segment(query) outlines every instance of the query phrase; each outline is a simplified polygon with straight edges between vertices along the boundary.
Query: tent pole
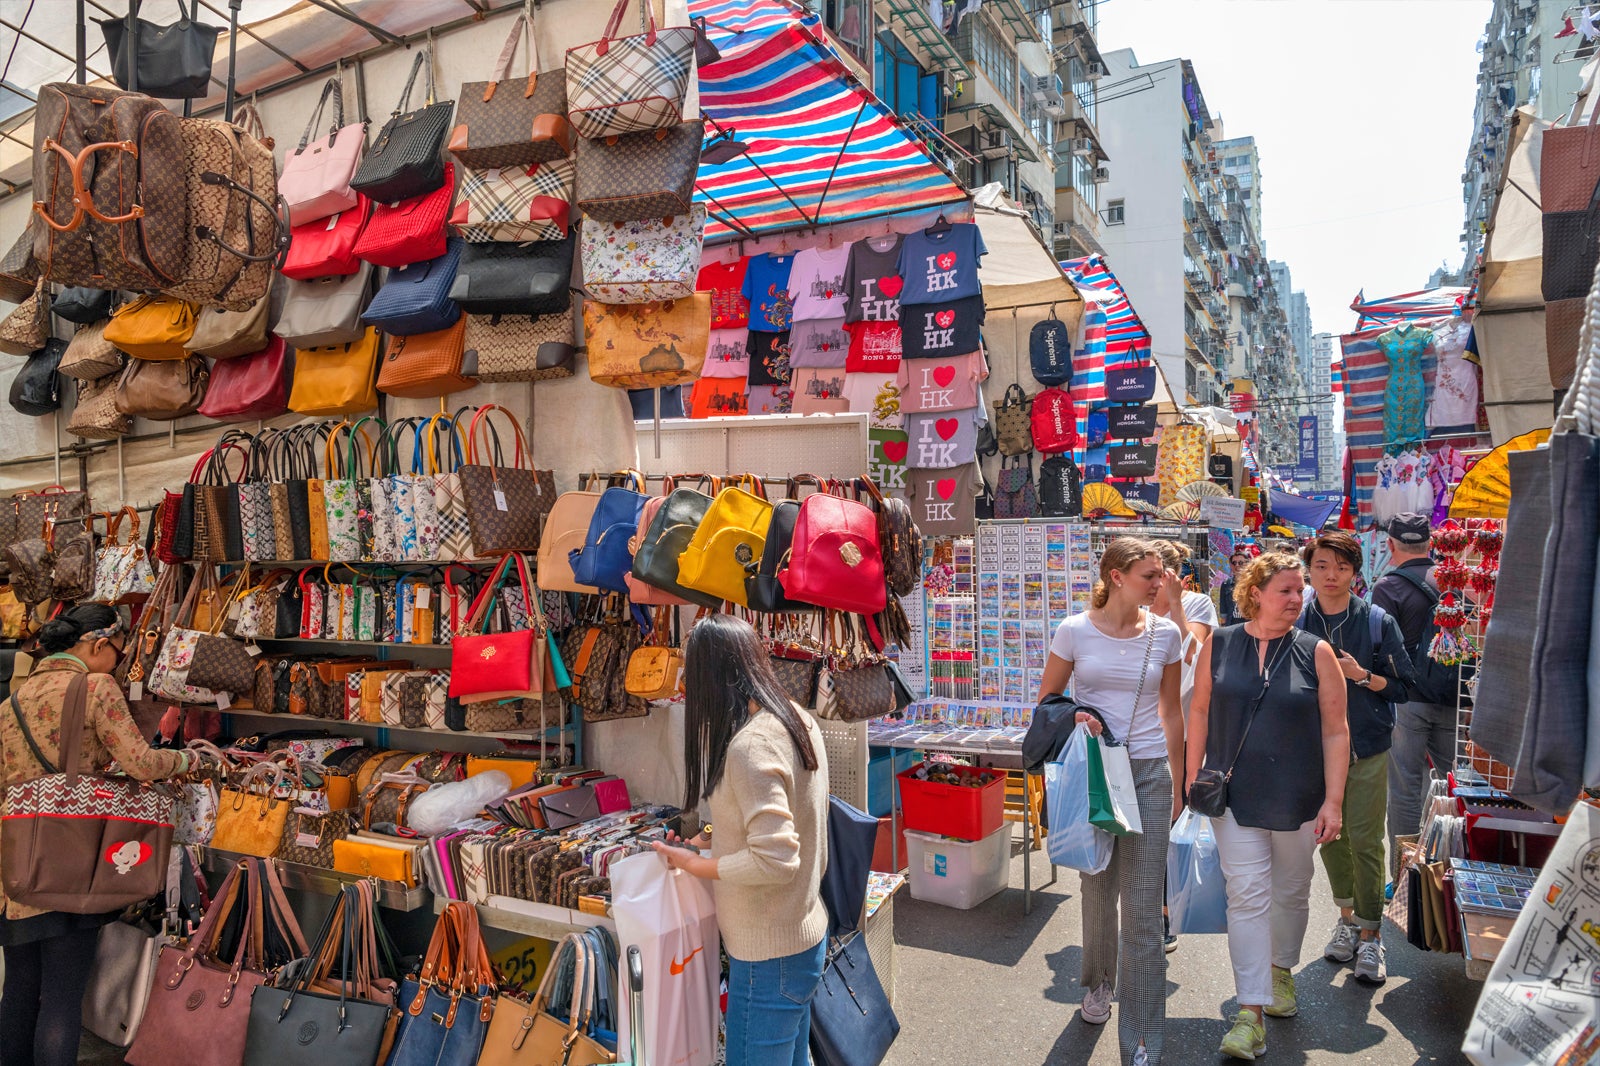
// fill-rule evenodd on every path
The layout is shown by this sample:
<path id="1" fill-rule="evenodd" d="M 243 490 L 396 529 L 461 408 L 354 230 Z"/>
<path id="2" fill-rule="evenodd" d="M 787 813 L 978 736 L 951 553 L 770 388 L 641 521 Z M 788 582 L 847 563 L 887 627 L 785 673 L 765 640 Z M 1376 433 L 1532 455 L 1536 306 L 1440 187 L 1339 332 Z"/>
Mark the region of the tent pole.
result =
<path id="1" fill-rule="evenodd" d="M 661 389 L 658 387 L 653 390 L 654 402 L 654 457 L 659 460 L 662 454 L 661 447 Z"/>
<path id="2" fill-rule="evenodd" d="M 142 0 L 129 0 L 129 8 L 126 18 L 126 31 L 125 52 L 128 70 L 128 82 L 125 88 L 132 93 L 138 91 L 137 55 L 138 51 L 138 26 L 137 13 Z M 115 67 L 113 63 L 113 77 L 115 74 Z"/>
<path id="3" fill-rule="evenodd" d="M 76 43 L 75 79 L 80 86 L 87 83 L 87 68 L 86 19 L 85 0 L 76 0 L 75 45 Z"/>
<path id="4" fill-rule="evenodd" d="M 236 83 L 236 61 L 238 26 L 238 19 L 243 0 L 229 0 L 229 35 L 228 70 L 224 111 L 224 122 L 232 122 L 234 115 Z"/>
<path id="5" fill-rule="evenodd" d="M 820 225 L 822 214 L 823 205 L 837 171 L 862 116 L 867 106 L 867 99 L 863 98 L 849 130 L 841 146 L 819 197 L 813 221 L 813 225 Z"/>

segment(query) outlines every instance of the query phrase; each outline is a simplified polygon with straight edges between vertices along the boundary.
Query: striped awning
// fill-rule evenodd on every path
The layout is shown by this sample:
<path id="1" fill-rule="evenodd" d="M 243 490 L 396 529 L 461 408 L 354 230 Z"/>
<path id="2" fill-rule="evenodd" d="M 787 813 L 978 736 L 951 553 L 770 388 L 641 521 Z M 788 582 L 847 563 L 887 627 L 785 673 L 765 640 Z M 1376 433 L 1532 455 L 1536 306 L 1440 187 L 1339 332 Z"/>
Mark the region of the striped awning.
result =
<path id="1" fill-rule="evenodd" d="M 1124 290 L 1106 263 L 1104 256 L 1097 254 L 1082 258 L 1063 261 L 1061 265 L 1075 285 L 1089 298 L 1089 290 L 1095 290 L 1095 297 L 1106 316 L 1106 350 L 1113 355 L 1121 355 L 1131 350 L 1148 351 L 1151 343 L 1150 335 L 1128 299 Z"/>
<path id="2" fill-rule="evenodd" d="M 1381 325 L 1395 325 L 1408 321 L 1459 315 L 1471 290 L 1463 287 L 1442 287 L 1368 301 L 1360 292 L 1350 306 L 1360 317 L 1356 327 L 1358 331 Z"/>
<path id="3" fill-rule="evenodd" d="M 708 35 L 722 57 L 699 70 L 700 104 L 706 117 L 734 134 L 749 150 L 722 164 L 701 163 L 695 197 L 708 208 L 707 240 L 829 224 L 965 202 L 969 196 L 925 150 L 920 140 L 858 80 L 822 37 L 816 17 L 788 0 L 691 0 L 690 15 L 707 20 Z M 708 122 L 708 139 L 716 131 Z"/>

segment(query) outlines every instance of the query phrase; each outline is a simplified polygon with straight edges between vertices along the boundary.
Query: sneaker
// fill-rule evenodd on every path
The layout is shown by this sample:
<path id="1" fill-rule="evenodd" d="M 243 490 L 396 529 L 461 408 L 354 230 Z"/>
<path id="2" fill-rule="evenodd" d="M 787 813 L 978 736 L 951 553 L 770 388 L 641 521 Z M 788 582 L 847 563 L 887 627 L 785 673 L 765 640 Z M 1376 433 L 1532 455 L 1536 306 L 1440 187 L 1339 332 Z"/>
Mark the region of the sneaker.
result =
<path id="1" fill-rule="evenodd" d="M 1085 1022 L 1096 1025 L 1103 1025 L 1110 1019 L 1113 999 L 1113 991 L 1110 984 L 1101 984 L 1086 993 L 1079 1010 Z"/>
<path id="2" fill-rule="evenodd" d="M 1341 918 L 1337 921 L 1333 937 L 1324 948 L 1324 958 L 1339 963 L 1348 963 L 1355 957 L 1357 942 L 1359 938 L 1359 927 L 1353 922 Z"/>
<path id="3" fill-rule="evenodd" d="M 1271 1004 L 1263 1008 L 1265 1014 L 1273 1017 L 1286 1018 L 1295 1016 L 1298 1011 L 1296 990 L 1294 976 L 1289 970 L 1273 966 L 1272 971 L 1272 982 L 1273 1000 Z"/>
<path id="4" fill-rule="evenodd" d="M 1379 938 L 1362 939 L 1357 950 L 1354 975 L 1357 980 L 1367 984 L 1382 985 L 1386 980 L 1385 950 Z"/>
<path id="5" fill-rule="evenodd" d="M 1219 1049 L 1221 1053 L 1237 1059 L 1252 1061 L 1264 1054 L 1266 1049 L 1266 1033 L 1264 1027 L 1249 1010 L 1241 1009 L 1236 1016 L 1232 1028 L 1224 1038 Z"/>
<path id="6" fill-rule="evenodd" d="M 1170 954 L 1176 950 L 1178 942 L 1178 936 L 1171 931 L 1170 916 L 1164 915 L 1164 925 L 1163 944 L 1165 953 Z"/>

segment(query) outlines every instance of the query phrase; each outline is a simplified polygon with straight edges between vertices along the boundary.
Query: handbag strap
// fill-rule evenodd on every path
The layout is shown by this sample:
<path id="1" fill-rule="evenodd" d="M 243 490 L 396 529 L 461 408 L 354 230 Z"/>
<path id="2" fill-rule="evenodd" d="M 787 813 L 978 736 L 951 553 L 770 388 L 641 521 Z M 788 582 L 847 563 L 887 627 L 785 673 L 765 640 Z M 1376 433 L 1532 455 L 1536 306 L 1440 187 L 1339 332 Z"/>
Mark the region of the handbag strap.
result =
<path id="1" fill-rule="evenodd" d="M 510 72 L 519 40 L 519 29 L 526 44 L 529 72 L 527 77 L 524 98 L 531 98 L 534 92 L 539 71 L 536 38 L 533 25 L 533 7 L 530 1 L 518 16 L 511 28 L 494 69 L 492 78 L 486 85 L 482 99 L 485 104 L 491 101 L 500 82 L 510 80 Z"/>
<path id="2" fill-rule="evenodd" d="M 76 674 L 69 682 L 60 727 L 61 748 L 59 754 L 64 765 L 69 788 L 78 778 L 77 761 L 86 706 L 87 674 Z M 21 733 L 34 758 L 49 775 L 64 772 L 46 758 L 34 737 L 22 713 L 17 692 L 13 692 L 8 702 Z"/>
<path id="3" fill-rule="evenodd" d="M 468 465 L 479 465 L 477 451 L 479 425 L 486 422 L 491 411 L 500 411 L 510 419 L 514 433 L 515 450 L 511 468 L 523 468 L 524 457 L 526 450 L 526 441 L 520 424 L 513 413 L 500 404 L 484 404 L 479 407 L 471 422 L 468 433 L 468 443 L 467 460 Z M 497 462 L 491 465 L 492 470 L 500 465 L 497 455 Z M 530 455 L 527 469 L 533 469 Z"/>
<path id="4" fill-rule="evenodd" d="M 331 95 L 334 102 L 334 120 L 329 129 L 328 139 L 330 147 L 338 132 L 344 125 L 344 110 L 341 78 L 336 75 L 327 80 L 316 108 L 307 125 L 298 145 L 298 150 L 302 152 L 307 149 L 313 130 L 320 120 L 326 102 Z"/>
<path id="5" fill-rule="evenodd" d="M 1155 628 L 1155 617 L 1153 613 L 1146 611 L 1146 637 L 1140 676 L 1134 697 L 1127 737 L 1122 741 L 1125 745 L 1133 736 L 1133 724 L 1137 715 L 1148 673 L 1153 647 Z"/>
<path id="6" fill-rule="evenodd" d="M 1263 673 L 1261 690 L 1252 702 L 1247 715 L 1239 743 L 1223 777 L 1224 782 L 1230 781 L 1235 766 L 1240 757 L 1254 720 L 1268 693 L 1274 672 L 1294 642 L 1295 634 L 1292 629 L 1286 636 L 1287 643 L 1280 650 L 1277 659 L 1267 665 Z M 1241 626 L 1239 631 L 1254 640 L 1252 636 Z"/>
<path id="7" fill-rule="evenodd" d="M 608 52 L 610 40 L 617 38 L 620 32 L 621 24 L 631 0 L 618 0 L 609 19 L 602 41 L 597 42 L 596 49 L 598 55 L 604 56 Z M 656 40 L 657 29 L 652 5 L 649 0 L 638 0 L 641 11 L 641 29 L 645 30 L 648 44 L 653 46 Z"/>
<path id="8" fill-rule="evenodd" d="M 419 70 L 426 64 L 427 71 L 426 86 L 427 84 L 426 106 L 431 106 L 434 102 L 434 80 L 431 47 L 425 47 L 418 52 L 415 58 L 401 97 L 396 108 L 392 113 L 392 117 L 398 117 L 409 108 L 410 96 Z"/>

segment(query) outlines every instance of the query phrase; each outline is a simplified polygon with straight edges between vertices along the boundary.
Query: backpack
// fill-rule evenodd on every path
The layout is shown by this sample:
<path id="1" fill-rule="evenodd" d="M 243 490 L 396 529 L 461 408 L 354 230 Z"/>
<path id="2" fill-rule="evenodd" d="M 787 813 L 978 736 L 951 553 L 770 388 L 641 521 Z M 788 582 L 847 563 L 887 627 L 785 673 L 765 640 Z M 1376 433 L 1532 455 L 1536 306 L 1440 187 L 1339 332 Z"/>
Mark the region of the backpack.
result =
<path id="1" fill-rule="evenodd" d="M 772 515 L 772 505 L 763 497 L 736 487 L 726 487 L 717 494 L 679 558 L 678 582 L 683 586 L 743 606 L 747 605 L 746 568 L 757 563 L 762 554 Z M 759 481 L 752 478 L 741 481 L 756 491 L 762 489 Z M 794 547 L 798 553 L 804 543 L 797 531 Z"/>
<path id="2" fill-rule="evenodd" d="M 1073 450 L 1078 446 L 1079 438 L 1076 426 L 1076 411 L 1070 395 L 1065 389 L 1051 387 L 1043 390 L 1033 398 L 1031 418 L 1031 432 L 1035 449 L 1047 453 L 1059 453 Z"/>
<path id="3" fill-rule="evenodd" d="M 1033 377 L 1041 384 L 1049 386 L 1065 385 L 1072 377 L 1071 338 L 1066 323 L 1052 317 L 1037 323 L 1031 328 L 1029 345 L 1030 367 Z"/>
<path id="4" fill-rule="evenodd" d="M 788 564 L 777 576 L 787 597 L 835 610 L 874 615 L 884 610 L 888 602 L 884 563 L 880 545 L 878 517 L 871 507 L 856 501 L 818 491 L 806 497 L 799 506 Z"/>
<path id="5" fill-rule="evenodd" d="M 909 505 L 902 499 L 892 496 L 884 496 L 875 483 L 866 478 L 865 484 L 876 505 L 880 545 L 883 558 L 886 580 L 889 590 L 897 596 L 909 596 L 920 582 L 923 556 L 922 539 Z"/>
<path id="6" fill-rule="evenodd" d="M 1437 607 L 1441 595 L 1431 576 L 1423 577 L 1412 569 L 1393 568 L 1384 576 L 1395 575 L 1407 581 L 1423 592 L 1428 599 L 1430 613 L 1426 628 L 1416 647 L 1406 647 L 1413 664 L 1416 682 L 1411 691 L 1417 702 L 1448 705 L 1456 702 L 1459 695 L 1459 666 L 1445 665 L 1434 660 L 1430 654 L 1430 648 L 1438 629 L 1431 612 Z"/>
<path id="7" fill-rule="evenodd" d="M 994 498 L 994 517 L 998 519 L 1014 519 L 1038 517 L 1040 513 L 1038 495 L 1033 481 L 1031 455 L 1015 457 L 1015 465 L 1008 466 L 1003 458 L 998 475 Z"/>
<path id="8" fill-rule="evenodd" d="M 631 574 L 633 550 L 630 543 L 637 533 L 642 512 L 650 497 L 631 488 L 609 487 L 601 494 L 591 518 L 582 547 L 569 550 L 569 560 L 575 580 L 580 584 L 608 591 L 625 593 L 629 590 L 624 578 Z"/>
<path id="9" fill-rule="evenodd" d="M 999 451 L 1006 456 L 1018 455 L 1033 451 L 1029 422 L 1032 400 L 1018 384 L 1013 383 L 1007 389 L 1001 400 L 993 402 L 995 413 L 992 423 Z"/>
<path id="10" fill-rule="evenodd" d="M 1040 467 L 1039 493 L 1042 515 L 1049 517 L 1076 517 L 1082 514 L 1082 484 L 1078 466 L 1069 455 L 1054 455 L 1044 460 Z"/>

